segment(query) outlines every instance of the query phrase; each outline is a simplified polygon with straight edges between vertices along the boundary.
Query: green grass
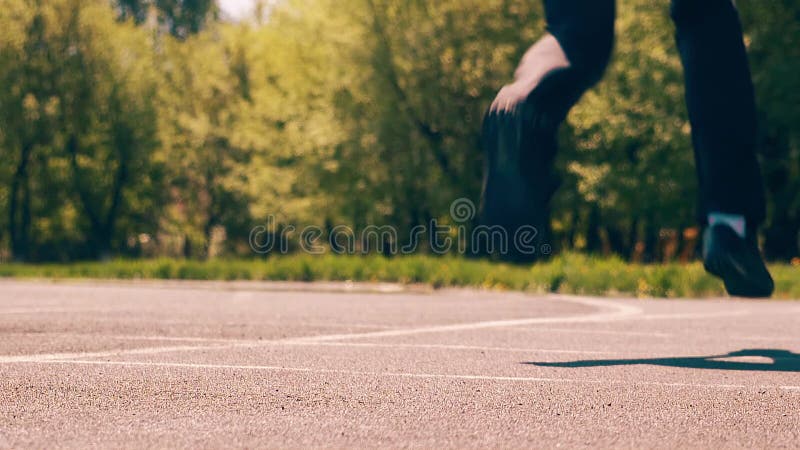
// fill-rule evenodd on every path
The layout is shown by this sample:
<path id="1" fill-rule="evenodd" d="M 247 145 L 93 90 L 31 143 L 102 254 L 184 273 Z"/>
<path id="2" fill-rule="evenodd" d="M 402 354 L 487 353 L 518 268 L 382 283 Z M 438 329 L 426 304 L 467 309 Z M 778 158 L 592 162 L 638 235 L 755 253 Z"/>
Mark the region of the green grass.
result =
<path id="1" fill-rule="evenodd" d="M 390 259 L 378 256 L 320 256 L 298 255 L 274 257 L 264 260 L 240 259 L 219 259 L 206 262 L 174 259 L 124 260 L 62 264 L 0 264 L 0 277 L 65 279 L 72 278 L 116 279 L 255 280 L 310 281 L 357 281 L 423 283 L 437 287 L 466 286 L 491 289 L 599 295 L 632 295 L 642 297 L 704 297 L 724 295 L 724 289 L 720 282 L 706 274 L 699 263 L 655 265 L 630 264 L 616 258 L 600 258 L 574 254 L 564 254 L 544 263 L 526 267 L 449 257 L 409 256 Z M 774 264 L 771 268 L 776 281 L 776 298 L 800 298 L 800 267 Z"/>

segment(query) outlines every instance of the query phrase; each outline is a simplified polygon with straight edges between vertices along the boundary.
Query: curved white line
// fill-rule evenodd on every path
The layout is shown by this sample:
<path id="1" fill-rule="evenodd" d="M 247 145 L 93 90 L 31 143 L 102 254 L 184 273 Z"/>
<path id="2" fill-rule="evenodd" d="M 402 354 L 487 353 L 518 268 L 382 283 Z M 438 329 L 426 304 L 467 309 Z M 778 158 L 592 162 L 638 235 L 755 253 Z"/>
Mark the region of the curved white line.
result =
<path id="1" fill-rule="evenodd" d="M 332 334 L 293 339 L 294 341 L 309 342 L 323 342 L 365 338 L 393 337 L 420 334 L 470 330 L 539 324 L 605 322 L 642 314 L 642 310 L 634 306 L 592 298 L 569 296 L 559 296 L 558 299 L 606 310 L 603 312 L 579 315 L 548 317 L 491 321 L 421 327 L 415 328 L 344 334 Z"/>
<path id="2" fill-rule="evenodd" d="M 331 342 L 356 339 L 404 336 L 420 334 L 483 329 L 536 324 L 601 322 L 640 315 L 642 311 L 637 307 L 599 299 L 571 296 L 559 296 L 550 298 L 556 301 L 567 301 L 601 309 L 601 312 L 587 314 L 556 317 L 541 317 L 522 319 L 490 321 L 445 325 L 344 334 L 333 334 L 275 340 L 251 341 L 213 345 L 148 347 L 122 350 L 112 350 L 92 352 L 58 353 L 8 356 L 0 358 L 0 363 L 36 362 L 92 358 L 105 358 L 129 355 L 157 354 L 175 352 L 185 352 L 209 350 L 221 350 L 239 348 L 255 348 L 278 344 L 305 344 Z"/>
<path id="3" fill-rule="evenodd" d="M 544 377 L 495 376 L 485 375 L 454 374 L 360 371 L 356 370 L 291 367 L 260 365 L 205 364 L 195 363 L 148 362 L 114 361 L 72 360 L 58 361 L 54 360 L 45 363 L 56 364 L 89 365 L 100 365 L 130 367 L 164 367 L 202 369 L 247 370 L 282 372 L 320 373 L 337 374 L 357 376 L 370 376 L 429 379 L 445 379 L 485 381 L 552 383 L 599 384 L 621 385 L 630 387 L 641 386 L 674 387 L 711 388 L 726 389 L 761 389 L 800 390 L 800 386 L 790 385 L 754 385 L 719 383 L 698 383 L 616 380 L 587 379 Z"/>

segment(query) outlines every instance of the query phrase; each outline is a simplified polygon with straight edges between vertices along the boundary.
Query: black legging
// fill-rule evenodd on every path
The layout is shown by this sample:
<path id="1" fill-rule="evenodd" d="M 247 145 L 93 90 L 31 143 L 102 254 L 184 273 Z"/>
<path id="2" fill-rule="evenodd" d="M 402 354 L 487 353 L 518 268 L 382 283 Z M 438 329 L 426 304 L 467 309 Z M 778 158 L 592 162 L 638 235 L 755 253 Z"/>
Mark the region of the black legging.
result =
<path id="1" fill-rule="evenodd" d="M 744 215 L 752 226 L 761 223 L 765 216 L 765 200 L 759 166 L 755 153 L 756 139 L 756 118 L 754 94 L 739 18 L 732 0 L 673 0 L 671 14 L 677 29 L 677 42 L 685 72 L 686 94 L 700 188 L 699 216 L 702 222 L 711 211 Z M 559 98 L 558 103 L 544 102 L 541 107 L 554 108 L 553 114 L 562 119 L 584 91 L 593 85 L 601 78 L 610 57 L 614 36 L 615 0 L 544 0 L 549 32 L 557 39 L 569 61 L 571 68 L 554 71 L 548 77 L 550 82 L 542 82 L 534 91 L 538 97 Z"/>

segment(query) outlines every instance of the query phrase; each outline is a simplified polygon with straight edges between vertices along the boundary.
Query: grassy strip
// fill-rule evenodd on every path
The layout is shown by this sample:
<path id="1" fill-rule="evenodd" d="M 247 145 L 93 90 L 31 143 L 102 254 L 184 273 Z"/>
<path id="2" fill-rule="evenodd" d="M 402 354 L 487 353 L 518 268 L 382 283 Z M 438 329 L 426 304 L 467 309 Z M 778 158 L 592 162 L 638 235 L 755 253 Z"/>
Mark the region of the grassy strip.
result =
<path id="1" fill-rule="evenodd" d="M 37 278 L 155 279 L 224 280 L 351 281 L 372 281 L 431 284 L 435 287 L 468 286 L 481 288 L 596 295 L 622 294 L 643 297 L 704 297 L 725 295 L 720 282 L 706 274 L 699 263 L 689 264 L 646 265 L 630 264 L 615 258 L 598 258 L 575 254 L 565 254 L 545 263 L 525 267 L 447 257 L 411 256 L 388 259 L 378 256 L 316 256 L 303 255 L 275 257 L 264 260 L 224 260 L 200 261 L 169 259 L 139 260 L 115 260 L 107 262 L 32 265 L 26 264 L 0 264 L 0 277 Z M 776 281 L 776 296 L 780 298 L 800 298 L 800 267 L 776 265 L 771 268 Z"/>

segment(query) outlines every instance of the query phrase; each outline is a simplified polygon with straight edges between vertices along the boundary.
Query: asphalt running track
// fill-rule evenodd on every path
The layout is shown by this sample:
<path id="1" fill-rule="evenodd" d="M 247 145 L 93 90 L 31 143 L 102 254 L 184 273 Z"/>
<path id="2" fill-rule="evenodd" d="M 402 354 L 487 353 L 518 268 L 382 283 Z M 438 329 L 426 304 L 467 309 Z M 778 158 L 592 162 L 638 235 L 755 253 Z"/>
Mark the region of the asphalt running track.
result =
<path id="1" fill-rule="evenodd" d="M 640 448 L 798 448 L 800 444 L 800 302 L 730 300 L 628 300 L 465 291 L 401 291 L 391 286 L 170 282 L 37 282 L 0 280 L 0 448 L 91 447 L 472 448 L 590 447 Z"/>

